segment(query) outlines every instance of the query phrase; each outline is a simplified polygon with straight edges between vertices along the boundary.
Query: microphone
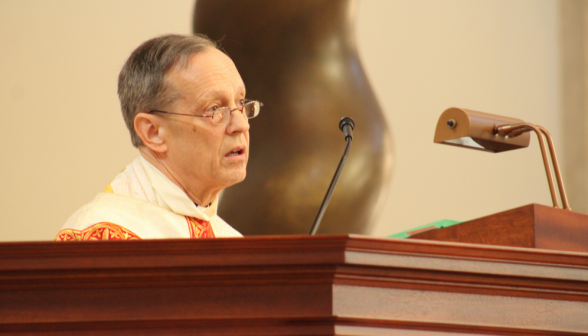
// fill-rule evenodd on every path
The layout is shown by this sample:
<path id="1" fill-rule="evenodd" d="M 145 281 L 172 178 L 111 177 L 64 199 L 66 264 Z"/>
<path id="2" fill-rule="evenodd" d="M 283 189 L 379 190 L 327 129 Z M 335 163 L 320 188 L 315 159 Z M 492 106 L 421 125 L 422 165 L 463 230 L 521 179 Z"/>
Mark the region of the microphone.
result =
<path id="1" fill-rule="evenodd" d="M 353 138 L 353 134 L 352 132 L 355 126 L 355 124 L 353 120 L 349 117 L 345 117 L 340 120 L 339 125 L 340 130 L 345 134 L 345 139 L 346 141 L 349 136 L 352 140 Z"/>
<path id="2" fill-rule="evenodd" d="M 309 234 L 311 235 L 315 235 L 318 229 L 334 190 L 344 166 L 348 155 L 353 137 L 353 131 L 355 124 L 353 120 L 349 117 L 345 117 L 340 120 L 339 125 L 340 130 L 344 133 L 346 142 L 345 150 L 326 194 Z"/>

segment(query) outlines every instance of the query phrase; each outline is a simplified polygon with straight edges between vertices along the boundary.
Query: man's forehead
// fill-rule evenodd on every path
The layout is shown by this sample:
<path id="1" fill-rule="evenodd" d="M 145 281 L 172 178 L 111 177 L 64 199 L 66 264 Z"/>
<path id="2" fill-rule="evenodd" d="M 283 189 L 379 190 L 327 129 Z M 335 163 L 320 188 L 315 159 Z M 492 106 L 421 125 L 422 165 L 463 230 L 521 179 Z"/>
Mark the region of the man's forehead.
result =
<path id="1" fill-rule="evenodd" d="M 220 76 L 218 77 L 227 76 L 239 76 L 238 71 L 232 60 L 226 55 L 217 49 L 207 48 L 207 49 L 190 57 L 185 71 L 192 72 L 197 75 Z"/>
<path id="2" fill-rule="evenodd" d="M 207 49 L 190 57 L 186 65 L 183 69 L 173 69 L 171 76 L 181 80 L 204 85 L 225 81 L 230 82 L 235 86 L 244 86 L 241 78 L 234 64 L 230 58 L 223 53 L 216 49 L 208 48 Z"/>

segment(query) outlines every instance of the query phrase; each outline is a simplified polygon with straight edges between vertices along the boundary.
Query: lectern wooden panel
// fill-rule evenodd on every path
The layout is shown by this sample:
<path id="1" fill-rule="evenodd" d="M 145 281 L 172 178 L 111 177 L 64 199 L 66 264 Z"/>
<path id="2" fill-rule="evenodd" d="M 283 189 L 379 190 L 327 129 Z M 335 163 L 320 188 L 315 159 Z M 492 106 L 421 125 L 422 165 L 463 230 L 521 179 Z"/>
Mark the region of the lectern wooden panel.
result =
<path id="1" fill-rule="evenodd" d="M 430 230 L 423 230 L 410 236 L 415 239 L 429 239 L 433 240 L 522 247 L 528 247 L 555 250 L 588 252 L 588 215 L 538 204 L 530 204 L 528 205 L 443 228 L 438 229 L 434 227 Z"/>
<path id="2" fill-rule="evenodd" d="M 291 236 L 233 239 L 88 242 L 61 243 L 45 242 L 0 244 L 0 334 L 5 335 L 446 335 L 584 335 L 588 333 L 588 254 L 530 249 L 412 240 L 377 239 L 346 235 L 342 236 Z"/>

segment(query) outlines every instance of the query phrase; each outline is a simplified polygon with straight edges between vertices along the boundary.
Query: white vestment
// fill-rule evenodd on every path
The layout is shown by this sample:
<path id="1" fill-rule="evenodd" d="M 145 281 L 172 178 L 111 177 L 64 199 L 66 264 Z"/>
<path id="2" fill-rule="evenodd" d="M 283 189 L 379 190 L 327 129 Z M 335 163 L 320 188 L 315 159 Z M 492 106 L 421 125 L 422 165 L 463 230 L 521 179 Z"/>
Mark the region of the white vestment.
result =
<path id="1" fill-rule="evenodd" d="M 97 195 L 92 201 L 81 208 L 69 218 L 55 240 L 68 240 L 109 239 L 102 229 L 96 231 L 104 225 L 112 239 L 130 239 L 134 237 L 144 239 L 174 238 L 223 237 L 243 237 L 240 233 L 235 230 L 217 215 L 218 197 L 207 207 L 201 207 L 194 204 L 182 189 L 172 182 L 161 172 L 142 157 L 138 157 L 131 163 L 106 187 L 105 191 Z M 94 238 L 87 238 L 90 234 Z M 117 235 L 118 231 L 118 238 L 112 238 Z"/>

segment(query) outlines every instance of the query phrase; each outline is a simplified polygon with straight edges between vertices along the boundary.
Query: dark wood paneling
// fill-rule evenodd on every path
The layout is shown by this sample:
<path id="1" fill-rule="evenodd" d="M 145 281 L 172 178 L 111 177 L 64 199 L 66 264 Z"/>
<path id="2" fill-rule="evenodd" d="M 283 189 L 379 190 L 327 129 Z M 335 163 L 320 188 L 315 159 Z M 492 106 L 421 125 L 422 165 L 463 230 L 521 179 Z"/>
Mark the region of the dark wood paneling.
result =
<path id="1" fill-rule="evenodd" d="M 447 316 L 446 322 L 427 321 L 427 314 L 400 325 L 393 314 L 387 319 L 337 315 L 333 313 L 338 304 L 334 295 L 334 288 L 390 290 L 420 293 L 442 293 L 497 298 L 490 301 L 499 305 L 516 300 L 539 300 L 543 302 L 560 302 L 571 307 L 588 307 L 588 254 L 416 240 L 379 239 L 347 236 L 289 236 L 199 240 L 161 240 L 126 242 L 88 242 L 56 243 L 52 242 L 0 243 L 0 333 L 11 335 L 41 334 L 54 335 L 183 335 L 197 332 L 204 335 L 334 335 L 337 327 L 360 327 L 374 334 L 384 329 L 458 332 L 522 334 L 523 326 L 517 327 L 509 320 L 494 329 L 483 326 L 484 316 L 480 316 L 480 325 L 466 328 L 447 314 L 429 316 Z M 446 313 L 453 309 L 451 301 L 446 303 Z M 557 331 L 571 332 L 562 324 Z M 526 312 L 522 310 L 520 319 L 524 321 Z M 543 335 L 554 335 L 550 330 Z M 581 328 L 581 324 L 569 328 Z"/>

